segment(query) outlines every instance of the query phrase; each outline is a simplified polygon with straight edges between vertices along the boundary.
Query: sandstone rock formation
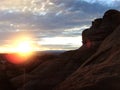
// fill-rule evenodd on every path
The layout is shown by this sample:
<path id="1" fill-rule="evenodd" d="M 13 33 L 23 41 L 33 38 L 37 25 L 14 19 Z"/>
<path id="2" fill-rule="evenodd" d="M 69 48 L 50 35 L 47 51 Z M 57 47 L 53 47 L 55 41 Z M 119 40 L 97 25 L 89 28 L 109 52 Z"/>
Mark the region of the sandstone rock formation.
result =
<path id="1" fill-rule="evenodd" d="M 120 35 L 120 26 L 118 26 L 111 35 L 110 35 L 105 39 L 96 53 L 89 59 L 79 68 L 70 76 L 55 89 L 58 90 L 63 90 L 67 89 L 70 90 L 120 90 L 120 85 L 119 87 L 120 81 L 120 69 L 119 71 L 120 65 Z"/>
<path id="2" fill-rule="evenodd" d="M 120 81 L 120 69 L 119 71 L 120 65 L 120 12 L 119 12 L 115 10 L 108 10 L 103 17 L 102 22 L 102 24 L 100 20 L 100 22 L 101 24 L 97 30 L 98 31 L 92 32 L 91 30 L 91 34 L 95 33 L 94 35 L 85 35 L 91 37 L 89 39 L 95 43 L 97 42 L 95 41 L 101 41 L 100 47 L 99 48 L 95 54 L 94 54 L 81 65 L 76 71 L 65 80 L 59 85 L 56 88 L 56 90 L 66 90 L 64 89 L 73 90 L 120 90 L 120 85 L 119 87 Z M 83 35 L 88 33 L 87 32 L 91 29 L 87 29 L 89 30 L 83 32 Z M 94 39 L 96 38 L 96 40 L 93 40 L 92 37 L 96 37 Z M 101 39 L 99 38 L 97 37 L 101 37 Z M 89 32 L 88 34 L 90 34 Z M 98 36 L 95 36 L 96 35 Z"/>

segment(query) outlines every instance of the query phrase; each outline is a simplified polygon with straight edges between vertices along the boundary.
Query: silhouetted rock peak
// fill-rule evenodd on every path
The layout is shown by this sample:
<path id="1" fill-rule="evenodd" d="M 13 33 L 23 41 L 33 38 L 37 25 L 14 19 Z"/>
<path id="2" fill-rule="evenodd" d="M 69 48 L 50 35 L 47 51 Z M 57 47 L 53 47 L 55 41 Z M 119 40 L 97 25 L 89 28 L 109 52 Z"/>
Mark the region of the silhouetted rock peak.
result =
<path id="1" fill-rule="evenodd" d="M 91 45 L 94 45 L 99 42 L 100 43 L 109 35 L 117 28 L 120 23 L 120 12 L 116 10 L 111 10 L 113 9 L 106 11 L 104 15 L 103 14 L 103 18 L 100 18 L 96 19 L 92 22 L 92 26 L 88 29 L 84 30 L 82 34 L 83 42 L 84 45 L 87 44 L 89 43 L 87 42 L 91 42 Z"/>
<path id="2" fill-rule="evenodd" d="M 97 18 L 99 19 L 95 19 L 92 23 L 92 24 L 91 28 L 98 28 L 102 22 L 102 18 Z"/>
<path id="3" fill-rule="evenodd" d="M 120 12 L 119 11 L 114 9 L 109 9 L 111 10 L 106 11 L 104 14 L 103 18 L 111 18 L 113 15 L 120 14 Z"/>

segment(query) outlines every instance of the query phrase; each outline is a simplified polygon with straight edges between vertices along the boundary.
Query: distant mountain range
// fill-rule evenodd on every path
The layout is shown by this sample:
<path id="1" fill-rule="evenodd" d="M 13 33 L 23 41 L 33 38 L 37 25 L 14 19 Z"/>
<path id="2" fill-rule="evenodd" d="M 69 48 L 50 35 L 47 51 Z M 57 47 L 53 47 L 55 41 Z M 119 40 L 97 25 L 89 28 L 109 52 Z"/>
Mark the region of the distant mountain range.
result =
<path id="1" fill-rule="evenodd" d="M 44 53 L 47 54 L 45 53 L 52 54 L 60 54 L 64 52 L 66 52 L 66 50 L 47 50 L 45 51 L 37 51 L 37 53 Z"/>

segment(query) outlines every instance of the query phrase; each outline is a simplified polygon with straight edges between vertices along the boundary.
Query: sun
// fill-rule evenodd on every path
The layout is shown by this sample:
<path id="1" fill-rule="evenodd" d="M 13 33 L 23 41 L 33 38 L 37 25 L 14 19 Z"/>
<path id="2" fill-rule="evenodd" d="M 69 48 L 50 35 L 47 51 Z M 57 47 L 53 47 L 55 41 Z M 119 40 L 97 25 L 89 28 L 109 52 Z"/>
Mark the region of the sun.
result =
<path id="1" fill-rule="evenodd" d="M 33 51 L 33 47 L 32 40 L 28 37 L 24 37 L 16 39 L 13 43 L 14 43 L 13 47 L 14 46 L 15 53 L 16 52 L 20 54 L 26 55 L 32 52 Z"/>
<path id="2" fill-rule="evenodd" d="M 32 46 L 29 41 L 22 41 L 24 42 L 19 42 L 16 48 L 16 52 L 20 55 L 22 56 L 26 56 L 30 55 L 33 50 L 32 51 Z"/>
<path id="3" fill-rule="evenodd" d="M 25 53 L 30 52 L 31 51 L 31 47 L 29 42 L 23 42 L 19 44 L 17 48 L 18 48 L 18 52 Z"/>
<path id="4" fill-rule="evenodd" d="M 17 64 L 21 64 L 26 62 L 30 60 L 31 56 L 32 56 L 34 51 L 34 47 L 32 43 L 30 42 L 33 41 L 29 38 L 27 37 L 21 37 L 23 38 L 18 38 L 15 40 L 13 40 L 13 46 L 12 44 L 13 48 L 12 50 L 17 54 L 8 55 L 7 58 L 11 63 Z"/>

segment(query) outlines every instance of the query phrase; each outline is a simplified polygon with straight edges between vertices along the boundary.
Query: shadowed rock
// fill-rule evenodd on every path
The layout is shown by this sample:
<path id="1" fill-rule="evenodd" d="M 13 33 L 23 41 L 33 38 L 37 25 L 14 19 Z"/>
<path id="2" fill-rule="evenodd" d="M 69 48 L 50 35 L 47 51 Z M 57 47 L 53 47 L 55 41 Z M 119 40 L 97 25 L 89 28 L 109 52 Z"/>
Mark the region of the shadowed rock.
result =
<path id="1" fill-rule="evenodd" d="M 0 64 L 0 90 L 15 90 L 15 87 L 14 89 L 5 71 L 5 69 L 4 65 Z"/>
<path id="2" fill-rule="evenodd" d="M 64 81 L 59 85 L 54 89 L 56 90 L 67 90 L 65 89 L 72 90 L 120 90 L 120 85 L 119 87 L 120 81 L 120 49 L 119 44 L 120 46 L 120 27 L 119 25 L 111 31 L 113 32 L 106 38 L 105 39 L 100 46 L 96 53 L 90 58 L 78 69 Z M 104 14 L 109 13 L 114 13 L 114 12 L 113 10 L 111 10 L 107 12 Z M 116 26 L 118 24 L 114 25 L 114 23 L 110 25 Z M 115 11 L 119 16 L 119 12 L 117 11 L 118 12 Z M 110 16 L 107 14 L 108 16 L 104 16 L 106 17 Z M 110 14 L 112 16 L 109 17 L 114 17 Z"/>

